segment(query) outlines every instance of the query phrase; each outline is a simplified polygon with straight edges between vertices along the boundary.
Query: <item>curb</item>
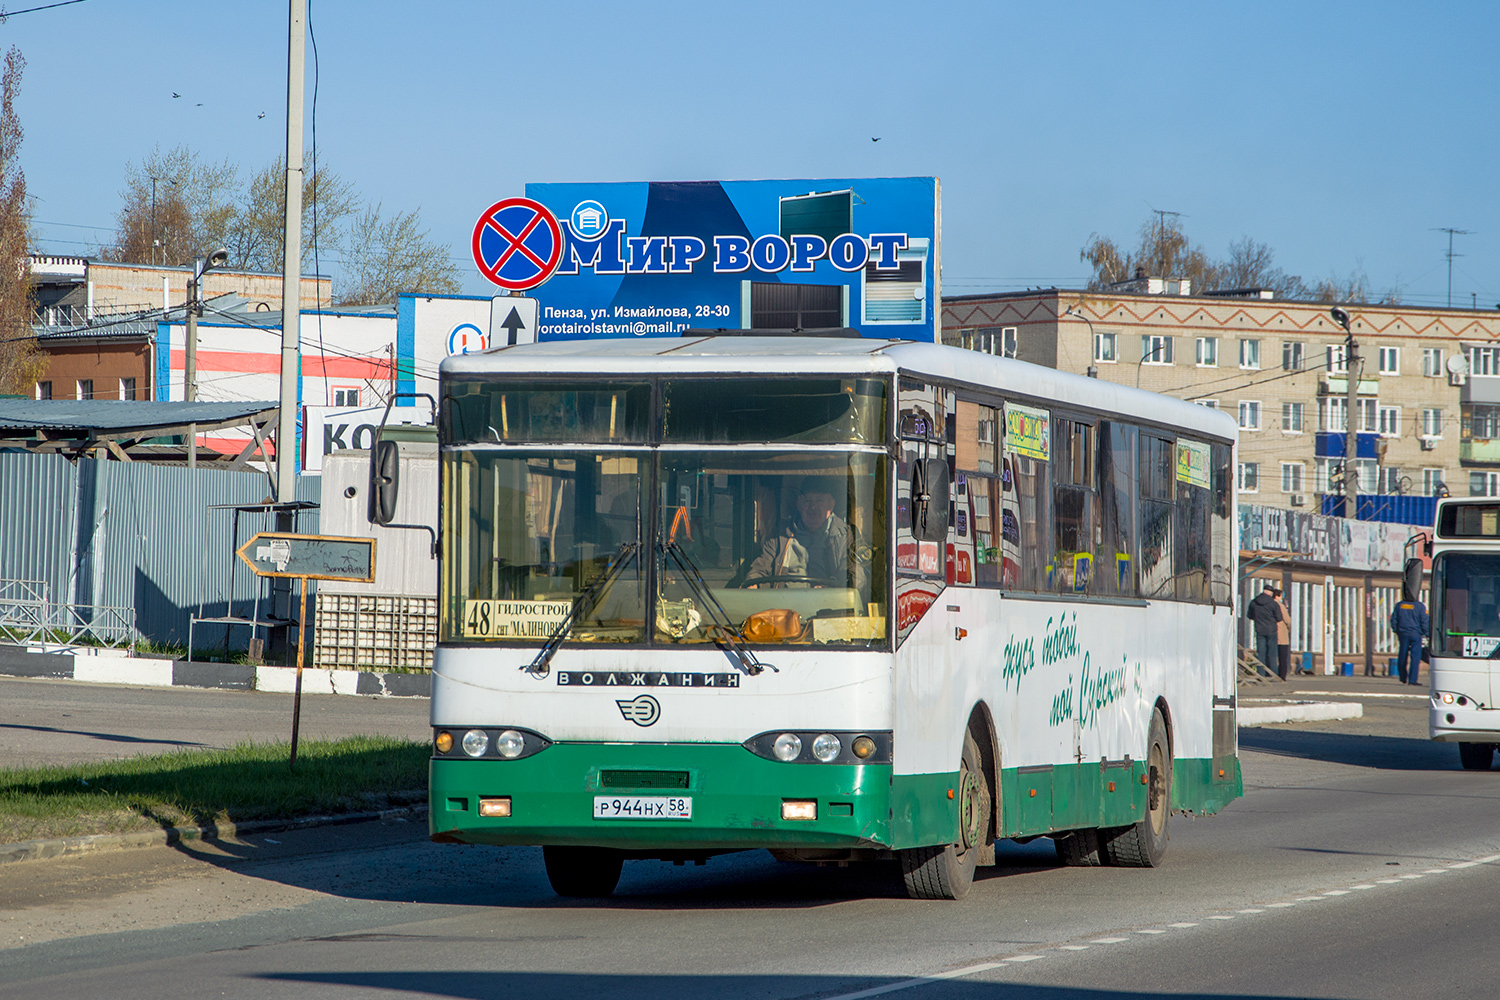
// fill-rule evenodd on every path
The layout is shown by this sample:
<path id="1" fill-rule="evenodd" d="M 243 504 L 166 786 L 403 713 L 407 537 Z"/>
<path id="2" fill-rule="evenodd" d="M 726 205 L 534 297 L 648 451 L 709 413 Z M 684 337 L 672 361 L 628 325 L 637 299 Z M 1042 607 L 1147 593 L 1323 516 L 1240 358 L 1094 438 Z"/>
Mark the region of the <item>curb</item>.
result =
<path id="1" fill-rule="evenodd" d="M 1238 723 L 1241 727 L 1286 722 L 1338 720 L 1363 717 L 1363 705 L 1355 702 L 1340 702 L 1256 699 L 1240 701 L 1237 713 Z"/>
<path id="2" fill-rule="evenodd" d="M 287 693 L 295 691 L 295 667 L 196 662 L 147 657 L 104 656 L 67 652 L 46 652 L 13 645 L 0 645 L 0 676 L 70 680 L 83 682 L 152 687 L 183 687 Z M 303 668 L 303 692 L 307 694 L 331 694 L 388 697 L 431 697 L 431 678 L 429 673 L 384 673 L 368 671 Z"/>
<path id="3" fill-rule="evenodd" d="M 124 833 L 87 835 L 75 837 L 43 839 L 0 845 L 0 865 L 31 860 L 40 860 L 99 851 L 168 846 L 187 841 L 202 841 L 315 827 L 344 825 L 362 822 L 425 816 L 429 810 L 425 804 L 374 811 L 326 816 L 301 817 L 296 819 L 256 821 L 238 824 L 232 822 Z"/>

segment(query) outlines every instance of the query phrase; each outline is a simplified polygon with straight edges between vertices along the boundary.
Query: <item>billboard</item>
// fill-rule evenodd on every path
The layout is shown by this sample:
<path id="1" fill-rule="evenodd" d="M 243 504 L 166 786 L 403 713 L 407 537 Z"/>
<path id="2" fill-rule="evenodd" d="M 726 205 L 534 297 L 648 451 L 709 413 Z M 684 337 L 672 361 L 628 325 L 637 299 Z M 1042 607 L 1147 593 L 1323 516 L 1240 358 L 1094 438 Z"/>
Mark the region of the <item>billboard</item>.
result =
<path id="1" fill-rule="evenodd" d="M 540 304 L 540 341 L 639 336 L 674 337 L 687 328 L 729 329 L 853 327 L 868 337 L 934 341 L 939 308 L 940 197 L 936 177 L 851 179 L 527 184 L 526 196 L 497 203 L 477 224 L 472 245 L 477 266 L 488 279 L 508 289 L 530 289 Z"/>

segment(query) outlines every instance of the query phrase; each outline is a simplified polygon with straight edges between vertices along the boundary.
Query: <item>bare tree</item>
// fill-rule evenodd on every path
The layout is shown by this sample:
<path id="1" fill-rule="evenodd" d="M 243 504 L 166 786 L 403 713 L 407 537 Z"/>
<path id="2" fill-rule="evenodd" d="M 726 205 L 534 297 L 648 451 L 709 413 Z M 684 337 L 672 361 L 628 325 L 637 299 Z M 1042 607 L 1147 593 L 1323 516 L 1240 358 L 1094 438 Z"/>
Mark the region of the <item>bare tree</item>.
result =
<path id="1" fill-rule="evenodd" d="M 30 242 L 30 210 L 24 174 L 19 164 L 19 151 L 23 133 L 14 105 L 26 63 L 18 48 L 12 47 L 5 56 L 3 73 L 0 77 L 0 393 L 31 395 L 36 380 L 46 368 L 46 356 L 36 347 L 31 325 L 34 303 L 31 279 L 27 265 Z"/>
<path id="2" fill-rule="evenodd" d="M 279 157 L 276 161 L 252 175 L 247 186 L 240 194 L 235 212 L 225 217 L 216 227 L 216 243 L 230 250 L 230 267 L 276 273 L 283 269 L 285 200 L 285 161 Z M 338 241 L 341 230 L 359 208 L 359 200 L 351 184 L 334 172 L 324 169 L 304 176 L 302 197 L 303 269 L 313 266 L 315 247 L 326 251 Z"/>
<path id="3" fill-rule="evenodd" d="M 219 164 L 202 163 L 197 153 L 182 145 L 163 152 L 159 145 L 138 164 L 127 163 L 114 245 L 100 249 L 102 258 L 135 263 L 184 264 L 214 248 L 214 239 L 237 211 L 235 203 L 238 193 L 238 169 L 227 161 Z"/>
<path id="4" fill-rule="evenodd" d="M 1289 275 L 1274 263 L 1276 253 L 1266 244 L 1256 241 L 1247 235 L 1229 244 L 1228 253 L 1221 265 L 1221 287 L 1225 289 L 1239 289 L 1258 288 L 1271 290 L 1280 298 L 1301 299 L 1310 298 L 1308 286 L 1299 276 Z"/>
<path id="5" fill-rule="evenodd" d="M 338 298 L 341 305 L 355 305 L 388 302 L 399 292 L 414 291 L 453 293 L 458 291 L 457 271 L 443 246 L 433 242 L 421 225 L 417 210 L 397 213 L 386 219 L 378 203 L 365 209 L 350 225 L 343 253 L 347 290 Z"/>

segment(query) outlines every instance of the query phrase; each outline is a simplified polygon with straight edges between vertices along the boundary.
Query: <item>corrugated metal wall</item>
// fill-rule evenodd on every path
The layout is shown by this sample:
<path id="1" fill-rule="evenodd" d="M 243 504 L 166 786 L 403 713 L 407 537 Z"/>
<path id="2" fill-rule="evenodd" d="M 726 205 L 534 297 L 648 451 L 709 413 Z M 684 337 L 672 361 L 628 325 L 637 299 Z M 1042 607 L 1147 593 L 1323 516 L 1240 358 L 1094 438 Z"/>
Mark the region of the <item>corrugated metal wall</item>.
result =
<path id="1" fill-rule="evenodd" d="M 135 608 L 138 628 L 144 638 L 160 643 L 185 644 L 191 614 L 224 615 L 231 601 L 248 602 L 265 589 L 233 555 L 230 510 L 210 510 L 214 505 L 260 503 L 268 498 L 271 486 L 265 474 L 82 459 L 74 463 L 58 456 L 0 453 L 0 579 L 46 579 L 54 601 Z M 240 543 L 258 530 L 273 530 L 263 515 L 241 515 Z M 303 477 L 298 486 L 298 498 L 318 502 L 322 487 L 317 477 Z M 317 511 L 312 511 L 299 522 L 301 532 L 317 531 Z M 248 606 L 234 611 L 248 614 Z"/>

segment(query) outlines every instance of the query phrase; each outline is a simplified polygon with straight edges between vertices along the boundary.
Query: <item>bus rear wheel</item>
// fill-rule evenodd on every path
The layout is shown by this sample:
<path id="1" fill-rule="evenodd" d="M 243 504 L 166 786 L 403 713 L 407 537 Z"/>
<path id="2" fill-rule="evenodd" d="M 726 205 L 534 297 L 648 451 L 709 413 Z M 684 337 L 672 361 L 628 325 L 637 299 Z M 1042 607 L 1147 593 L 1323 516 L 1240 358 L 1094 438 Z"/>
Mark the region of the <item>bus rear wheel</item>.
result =
<path id="1" fill-rule="evenodd" d="M 1495 744 L 1462 742 L 1458 744 L 1460 760 L 1463 768 L 1470 770 L 1491 770 Z"/>
<path id="2" fill-rule="evenodd" d="M 1106 861 L 1112 865 L 1124 867 L 1157 867 L 1161 862 L 1167 847 L 1172 771 L 1172 763 L 1164 718 L 1159 709 L 1153 709 L 1146 760 L 1147 807 L 1145 816 L 1135 824 L 1101 831 L 1101 845 Z"/>
<path id="3" fill-rule="evenodd" d="M 905 887 L 912 899 L 962 899 L 970 889 L 979 857 L 988 840 L 993 801 L 981 762 L 979 749 L 971 733 L 966 730 L 956 795 L 959 806 L 960 840 L 943 846 L 904 849 L 899 852 Z"/>
<path id="4" fill-rule="evenodd" d="M 1098 867 L 1104 864 L 1100 842 L 1099 831 L 1095 829 L 1080 829 L 1069 833 L 1056 835 L 1054 841 L 1059 861 L 1065 866 L 1074 867 Z"/>
<path id="5" fill-rule="evenodd" d="M 619 852 L 605 848 L 545 846 L 543 850 L 545 869 L 552 888 L 560 896 L 579 898 L 601 898 L 611 896 L 617 885 L 623 868 L 623 857 Z"/>

